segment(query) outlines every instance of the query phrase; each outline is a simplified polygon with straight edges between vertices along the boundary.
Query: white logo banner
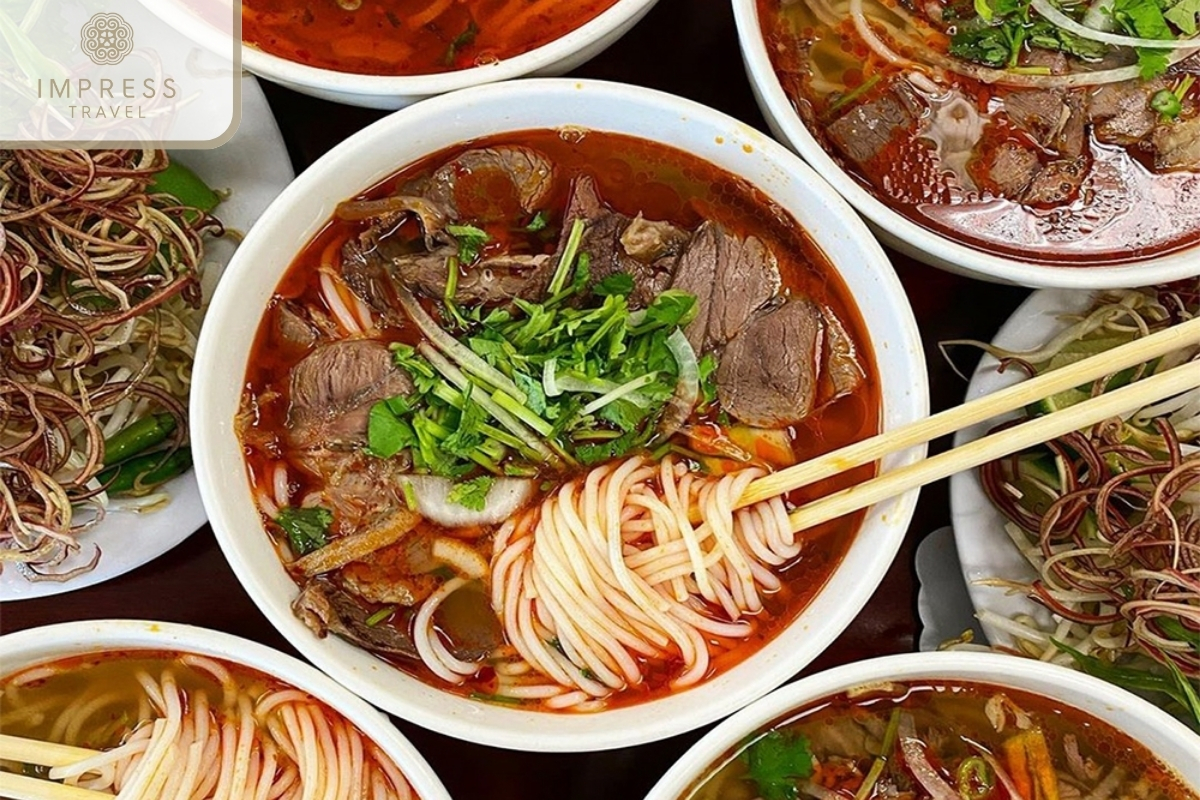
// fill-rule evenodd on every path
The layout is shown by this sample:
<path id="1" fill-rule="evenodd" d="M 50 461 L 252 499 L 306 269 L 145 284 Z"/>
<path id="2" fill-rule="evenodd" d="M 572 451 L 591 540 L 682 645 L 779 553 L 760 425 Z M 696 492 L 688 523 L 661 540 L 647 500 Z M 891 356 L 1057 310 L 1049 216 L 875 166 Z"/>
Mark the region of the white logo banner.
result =
<path id="1" fill-rule="evenodd" d="M 130 147 L 213 148 L 225 142 L 234 134 L 240 118 L 240 5 L 227 0 L 0 0 L 0 146 L 25 148 Z"/>

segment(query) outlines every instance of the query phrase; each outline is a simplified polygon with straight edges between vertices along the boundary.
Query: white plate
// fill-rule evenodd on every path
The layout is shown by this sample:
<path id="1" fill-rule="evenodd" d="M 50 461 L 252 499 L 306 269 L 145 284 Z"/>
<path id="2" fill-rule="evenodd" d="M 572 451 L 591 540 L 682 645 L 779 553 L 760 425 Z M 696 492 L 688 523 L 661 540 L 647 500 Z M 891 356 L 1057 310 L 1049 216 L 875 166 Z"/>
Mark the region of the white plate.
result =
<path id="1" fill-rule="evenodd" d="M 111 512 L 97 528 L 82 536 L 81 556 L 90 558 L 92 543 L 101 547 L 102 554 L 95 570 L 63 583 L 29 581 L 11 564 L 0 575 L 0 602 L 50 596 L 98 584 L 141 566 L 178 545 L 206 522 L 194 473 L 190 471 L 165 485 L 172 499 L 164 508 L 146 513 Z M 240 127 L 232 139 L 222 147 L 212 150 L 188 150 L 171 156 L 200 174 L 211 187 L 232 192 L 217 211 L 225 226 L 245 233 L 267 206 L 295 178 L 288 153 L 265 96 L 254 77 L 246 76 L 241 82 L 243 109 Z M 231 257 L 235 246 L 231 240 L 211 241 L 206 249 L 205 297 L 210 297 L 213 286 Z"/>
<path id="2" fill-rule="evenodd" d="M 1030 614 L 1044 626 L 1052 625 L 1049 611 L 1022 594 L 1010 594 L 1004 589 L 978 585 L 980 579 L 993 578 L 1027 581 L 1037 576 L 1034 570 L 1016 548 L 1004 530 L 1005 519 L 986 497 L 976 469 L 954 475 L 950 482 L 951 517 L 961 566 L 975 612 L 990 611 L 1006 617 L 1021 614 Z M 1040 347 L 1068 324 L 1061 315 L 1082 312 L 1092 303 L 1093 292 L 1061 289 L 1047 289 L 1035 292 L 1012 314 L 993 339 L 995 346 L 1017 351 L 1032 350 Z M 1002 374 L 997 372 L 998 361 L 986 354 L 971 378 L 966 397 L 968 401 L 994 392 L 1019 381 L 1022 374 L 1016 370 Z M 956 447 L 979 438 L 1008 416 L 962 430 L 954 437 Z M 1012 636 L 994 626 L 980 623 L 990 643 L 999 646 L 1013 646 Z"/>

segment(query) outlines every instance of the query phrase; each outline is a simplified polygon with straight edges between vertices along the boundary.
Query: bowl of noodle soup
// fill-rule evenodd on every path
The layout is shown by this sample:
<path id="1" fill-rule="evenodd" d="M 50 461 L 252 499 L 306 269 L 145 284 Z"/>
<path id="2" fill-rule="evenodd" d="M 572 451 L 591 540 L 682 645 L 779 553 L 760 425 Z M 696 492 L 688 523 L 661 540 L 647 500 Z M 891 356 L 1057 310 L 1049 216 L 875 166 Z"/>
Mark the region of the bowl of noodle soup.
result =
<path id="1" fill-rule="evenodd" d="M 791 506 L 774 497 L 746 515 L 729 507 L 759 471 L 697 467 L 702 430 L 727 418 L 691 416 L 685 446 L 653 454 L 665 439 L 633 442 L 600 421 L 555 438 L 530 437 L 499 451 L 470 449 L 471 464 L 429 462 L 452 445 L 398 444 L 372 436 L 348 449 L 306 448 L 313 431 L 341 438 L 345 418 L 368 425 L 358 386 L 354 414 L 318 414 L 303 431 L 300 397 L 380 361 L 385 383 L 409 386 L 390 366 L 403 358 L 415 375 L 445 374 L 474 385 L 405 323 L 390 324 L 387 302 L 352 291 L 357 243 L 395 225 L 363 218 L 397 202 L 420 209 L 426 228 L 404 211 L 412 252 L 397 254 L 396 270 L 433 263 L 399 290 L 404 312 L 442 347 L 463 357 L 430 317 L 453 307 L 520 345 L 509 319 L 467 302 L 502 279 L 510 300 L 564 240 L 556 272 L 578 252 L 590 253 L 590 268 L 549 282 L 568 294 L 603 273 L 600 242 L 579 231 L 647 229 L 688 242 L 677 268 L 711 236 L 725 252 L 753 253 L 780 272 L 753 324 L 807 319 L 828 347 L 820 374 L 828 375 L 839 337 L 854 338 L 863 369 L 839 398 L 811 411 L 811 420 L 752 441 L 764 453 L 783 434 L 787 458 L 801 458 L 924 415 L 928 405 L 920 341 L 902 289 L 878 246 L 843 202 L 796 158 L 760 133 L 703 106 L 645 89 L 595 82 L 541 80 L 475 88 L 403 109 L 340 145 L 285 192 L 242 249 L 214 304 L 218 320 L 202 342 L 193 432 L 202 492 L 219 541 L 239 579 L 268 618 L 313 662 L 351 690 L 399 716 L 451 736 L 511 749 L 572 752 L 623 747 L 664 738 L 722 717 L 795 675 L 837 637 L 868 600 L 897 551 L 916 499 L 910 494 L 797 536 L 783 529 Z M 580 377 L 539 363 L 537 373 L 561 384 L 542 400 L 584 413 L 649 387 L 664 369 L 672 380 L 649 406 L 661 410 L 680 383 L 661 347 L 668 329 L 643 324 L 695 300 L 679 289 L 662 291 L 639 308 L 631 275 L 619 272 L 570 304 L 537 306 L 600 343 L 615 326 L 588 328 L 609 312 L 629 324 L 624 355 L 601 367 L 609 346 L 573 350 L 614 378 L 577 402 L 566 400 Z M 435 234 L 438 178 L 489 175 L 486 186 L 507 186 L 488 165 L 498 160 L 545 166 L 546 188 L 515 223 L 467 211 L 472 192 L 459 192 L 457 213 L 488 229 L 459 225 L 454 254 L 479 262 L 447 290 L 446 247 Z M 444 438 L 439 397 L 458 403 L 454 426 L 469 405 L 453 388 L 424 379 L 422 400 L 375 408 L 375 421 Z M 467 648 L 449 620 L 485 605 L 506 638 Z M 434 567 L 388 582 L 384 596 L 372 570 L 412 558 L 408 545 L 432 548 Z M 479 401 L 489 437 L 512 420 L 487 401 L 506 392 L 466 388 Z M 611 391 L 643 351 L 663 355 L 659 368 Z M 344 527 L 356 507 L 392 497 L 392 505 L 372 522 Z M 439 485 L 455 493 L 483 486 L 478 507 L 435 501 Z M 501 477 L 467 477 L 494 452 L 511 468 Z M 346 505 L 330 490 L 348 474 L 367 476 Z M 692 571 L 691 552 L 708 559 L 710 596 Z M 808 488 L 811 500 L 844 487 L 840 475 Z M 514 243 L 542 242 L 545 253 L 496 254 Z M 314 478 L 304 465 L 328 457 L 342 466 Z M 626 545 L 597 543 L 620 517 Z M 417 472 L 394 481 L 391 472 L 410 451 Z M 488 518 L 498 494 L 521 490 L 527 493 Z M 284 322 L 305 335 L 303 347 L 278 340 Z M 910 463 L 922 456 L 915 450 L 884 460 L 882 470 Z M 683 497 L 711 520 L 690 529 Z M 685 354 L 688 326 L 666 337 Z M 436 307 L 429 278 L 453 300 Z M 570 458 L 586 465 L 564 473 L 550 466 Z M 533 431 L 514 423 L 502 443 Z M 423 202 L 405 194 L 411 185 L 432 193 Z M 589 218 L 569 218 L 586 195 Z M 516 409 L 530 427 L 542 424 L 529 409 Z M 475 253 L 460 249 L 471 235 L 482 243 Z M 501 258 L 534 268 L 510 272 Z M 732 366 L 752 359 L 722 355 Z M 518 165 L 509 175 L 538 172 Z"/>
<path id="2" fill-rule="evenodd" d="M 1014 4 L 1023 18 L 1009 62 L 1002 69 L 982 66 L 969 38 L 997 34 L 1006 18 L 952 3 L 825 2 L 821 0 L 735 0 L 733 5 L 744 63 L 757 101 L 771 129 L 849 201 L 887 245 L 932 266 L 978 279 L 1034 287 L 1090 289 L 1128 288 L 1194 277 L 1200 224 L 1194 198 L 1200 186 L 1200 164 L 1192 138 L 1200 129 L 1195 74 L 1199 64 L 1194 36 L 1154 52 L 1166 54 L 1155 78 L 1140 78 L 1130 38 L 1098 30 L 1084 57 L 1063 44 L 1079 26 L 1039 0 Z M 1171 96 L 1173 116 L 1159 114 L 1152 103 L 1156 92 Z M 1166 150 L 1181 132 L 1189 143 L 1187 152 Z M 1127 116 L 1113 116 L 1107 102 L 1118 99 Z M 1077 17 L 1089 4 L 1067 4 Z"/>
<path id="3" fill-rule="evenodd" d="M 528 76 L 558 76 L 576 68 L 612 45 L 650 11 L 657 0 L 543 0 L 539 3 L 507 2 L 481 4 L 438 2 L 422 3 L 407 0 L 363 3 L 352 0 L 315 9 L 319 17 L 299 25 L 300 14 L 288 4 L 272 0 L 258 0 L 243 5 L 243 59 L 248 71 L 302 93 L 336 102 L 381 109 L 398 109 L 432 96 L 472 86 Z M 399 61 L 395 51 L 407 51 Z M 504 36 L 495 41 L 494 31 Z"/>
<path id="4" fill-rule="evenodd" d="M 129 797 L 160 797 L 192 787 L 188 796 L 299 797 L 308 791 L 359 790 L 351 796 L 394 799 L 449 800 L 449 795 L 424 759 L 386 717 L 312 667 L 268 647 L 218 631 L 173 623 L 130 620 L 102 620 L 66 623 L 25 630 L 0 637 L 5 657 L 0 677 L 0 719 L 7 735 L 49 741 L 96 752 L 83 761 L 35 776 Z"/>

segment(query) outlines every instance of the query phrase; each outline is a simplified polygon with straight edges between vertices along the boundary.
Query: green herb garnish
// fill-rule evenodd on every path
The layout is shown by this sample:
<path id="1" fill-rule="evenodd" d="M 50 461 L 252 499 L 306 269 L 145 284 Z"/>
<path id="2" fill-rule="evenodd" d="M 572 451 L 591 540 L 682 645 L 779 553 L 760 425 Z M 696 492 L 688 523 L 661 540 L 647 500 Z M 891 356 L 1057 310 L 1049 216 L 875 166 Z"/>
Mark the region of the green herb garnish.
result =
<path id="1" fill-rule="evenodd" d="M 482 511 L 486 505 L 487 496 L 495 482 L 495 477 L 485 475 L 455 484 L 449 493 L 448 500 L 452 502 L 474 511 Z"/>
<path id="2" fill-rule="evenodd" d="M 485 231 L 472 225 L 447 225 L 445 230 L 455 237 L 459 245 L 458 260 L 460 264 L 470 264 L 474 262 L 483 248 L 492 238 Z"/>
<path id="3" fill-rule="evenodd" d="M 328 541 L 327 534 L 333 518 L 330 510 L 320 507 L 299 508 L 285 507 L 280 509 L 275 521 L 285 532 L 292 550 L 299 556 L 304 556 L 327 545 Z"/>
<path id="4" fill-rule="evenodd" d="M 802 735 L 774 729 L 753 742 L 740 756 L 747 766 L 749 777 L 754 781 L 763 800 L 796 800 L 799 796 L 796 780 L 809 778 L 814 772 L 812 755 L 808 739 Z"/>

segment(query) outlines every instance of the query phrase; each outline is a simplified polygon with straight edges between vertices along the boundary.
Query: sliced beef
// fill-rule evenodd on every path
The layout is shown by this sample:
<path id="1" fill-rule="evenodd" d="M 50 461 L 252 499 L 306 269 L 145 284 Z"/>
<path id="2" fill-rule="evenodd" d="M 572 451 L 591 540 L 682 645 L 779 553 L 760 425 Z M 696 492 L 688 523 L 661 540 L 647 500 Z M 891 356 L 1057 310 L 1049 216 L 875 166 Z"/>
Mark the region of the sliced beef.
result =
<path id="1" fill-rule="evenodd" d="M 865 378 L 865 373 L 858 359 L 856 348 L 852 339 L 837 316 L 829 308 L 821 308 L 825 334 L 822 352 L 823 362 L 822 367 L 824 382 L 821 402 L 826 403 L 849 394 L 859 387 Z"/>
<path id="2" fill-rule="evenodd" d="M 414 387 L 408 375 L 393 364 L 392 356 L 386 345 L 374 340 L 350 339 L 320 345 L 293 368 L 290 381 L 288 424 L 288 439 L 297 448 L 357 448 L 365 444 L 370 407 L 380 400 L 410 393 Z"/>
<path id="3" fill-rule="evenodd" d="M 773 254 L 757 237 L 740 238 L 721 230 L 720 234 L 716 278 L 708 316 L 707 339 L 712 346 L 721 346 L 730 341 L 739 334 L 756 311 L 778 294 L 781 284 L 779 270 Z"/>
<path id="4" fill-rule="evenodd" d="M 796 298 L 757 316 L 725 349 L 720 359 L 716 380 L 718 397 L 723 409 L 736 418 L 752 426 L 768 428 L 784 427 L 806 417 L 815 405 L 818 387 L 818 360 L 823 330 L 821 310 L 811 300 Z"/>
<path id="5" fill-rule="evenodd" d="M 715 287 L 721 234 L 719 226 L 705 221 L 695 232 L 678 259 L 671 288 L 695 295 L 698 308 L 696 315 L 684 332 L 696 353 L 704 353 L 707 337 L 709 311 Z"/>
<path id="6" fill-rule="evenodd" d="M 743 239 L 729 233 L 716 223 L 705 222 L 694 234 L 678 260 L 672 288 L 692 293 L 697 297 L 698 312 L 685 331 L 690 343 L 699 354 L 721 348 L 740 332 L 754 313 L 778 293 L 781 283 L 777 264 L 773 256 L 761 241 L 754 236 Z"/>
<path id="7" fill-rule="evenodd" d="M 553 184 L 553 164 L 545 155 L 531 148 L 514 145 L 500 145 L 492 148 L 483 148 L 466 151 L 437 169 L 429 180 L 425 194 L 430 199 L 451 211 L 451 216 L 457 217 L 458 201 L 456 194 L 458 182 L 464 174 L 497 173 L 511 181 L 522 209 L 530 213 L 541 209 L 547 200 Z"/>
<path id="8" fill-rule="evenodd" d="M 365 236 L 346 243 L 343 248 L 343 276 L 353 291 L 378 310 L 388 314 L 398 313 L 393 286 L 396 281 L 437 299 L 444 296 L 450 258 L 457 255 L 457 248 L 450 246 L 441 246 L 429 252 L 406 252 L 406 248 L 390 243 L 387 237 L 373 241 Z M 502 255 L 483 259 L 460 273 L 454 298 L 458 303 L 494 305 L 520 298 L 532 301 L 540 299 L 553 274 L 554 260 L 550 255 Z"/>
<path id="9" fill-rule="evenodd" d="M 552 256 L 540 254 L 536 255 L 504 255 L 485 259 L 459 273 L 455 290 L 456 303 L 469 305 L 480 304 L 488 305 L 511 302 L 515 298 L 533 301 L 541 298 L 553 274 Z M 437 252 L 394 258 L 390 266 L 390 273 L 394 279 L 431 297 L 444 298 L 449 260 L 455 252 L 435 251 Z"/>
<path id="10" fill-rule="evenodd" d="M 356 200 L 343 202 L 336 208 L 335 217 L 349 221 L 376 220 L 375 225 L 381 230 L 390 230 L 407 215 L 412 214 L 418 219 L 428 248 L 433 249 L 441 243 L 446 243 L 445 227 L 452 221 L 453 213 L 451 209 L 425 197 L 403 194 L 372 200 Z"/>
<path id="11" fill-rule="evenodd" d="M 1068 57 L 1060 51 L 1037 48 L 1022 49 L 1020 57 L 1020 66 L 1031 67 L 1043 67 L 1048 69 L 1050 74 L 1057 75 L 1065 74 L 1069 71 L 1070 65 Z"/>
<path id="12" fill-rule="evenodd" d="M 1038 206 L 1042 205 L 1051 206 L 1069 202 L 1075 198 L 1088 172 L 1087 158 L 1079 157 L 1074 159 L 1053 161 L 1040 170 L 1034 178 L 1022 199 L 1026 204 Z"/>
<path id="13" fill-rule="evenodd" d="M 1057 89 L 1024 89 L 1013 91 L 1003 97 L 1004 109 L 1012 123 L 1023 130 L 1041 146 L 1068 158 L 1078 157 L 1083 151 L 1086 143 L 1085 132 L 1087 118 L 1082 92 Z"/>
<path id="14" fill-rule="evenodd" d="M 274 337 L 279 344 L 293 347 L 308 348 L 315 344 L 320 335 L 319 330 L 308 318 L 302 308 L 287 300 L 282 300 L 274 310 Z"/>
<path id="15" fill-rule="evenodd" d="M 1119 83 L 1103 85 L 1090 96 L 1089 109 L 1097 139 L 1107 143 L 1126 145 L 1133 144 L 1151 133 L 1158 122 L 1160 115 L 1150 107 L 1150 99 L 1160 90 L 1167 87 L 1168 83 L 1165 79 L 1160 78 L 1150 81 L 1132 80 Z"/>
<path id="16" fill-rule="evenodd" d="M 420 655 L 405 625 L 368 625 L 367 620 L 371 613 L 349 594 L 338 588 L 328 579 L 314 578 L 307 583 L 292 604 L 293 611 L 318 637 L 323 638 L 331 632 L 370 651 L 420 660 Z"/>
<path id="17" fill-rule="evenodd" d="M 613 274 L 624 273 L 632 276 L 634 287 L 629 299 L 632 308 L 643 308 L 670 285 L 674 270 L 674 260 L 668 253 L 687 235 L 665 223 L 651 223 L 635 220 L 605 207 L 600 197 L 594 180 L 589 176 L 582 176 L 573 183 L 557 252 L 562 254 L 575 219 L 582 219 L 586 225 L 578 252 L 588 254 L 591 282 L 599 282 Z M 631 243 L 635 252 L 627 250 L 626 240 Z"/>
<path id="18" fill-rule="evenodd" d="M 391 224 L 377 223 L 357 237 L 349 239 L 342 247 L 342 276 L 346 283 L 355 294 L 386 317 L 393 318 L 399 313 L 394 288 L 394 280 L 390 271 L 392 260 L 419 258 L 428 254 L 414 251 L 410 244 L 399 241 L 393 234 L 396 223 L 392 220 Z M 446 255 L 442 254 L 440 260 L 444 280 Z M 432 269 L 435 265 L 432 257 L 426 267 Z"/>
<path id="19" fill-rule="evenodd" d="M 987 166 L 988 176 L 997 193 L 1005 198 L 1019 199 L 1034 177 L 1039 168 L 1039 159 L 1037 154 L 1031 149 L 1013 141 L 1007 141 L 992 150 Z"/>
<path id="20" fill-rule="evenodd" d="M 855 106 L 827 127 L 827 136 L 843 155 L 860 166 L 874 159 L 896 136 L 912 132 L 923 111 L 922 104 L 904 81 L 895 81 L 883 95 Z"/>
<path id="21" fill-rule="evenodd" d="M 1153 131 L 1152 142 L 1155 153 L 1155 167 L 1160 170 L 1200 170 L 1200 115 L 1187 120 L 1181 120 L 1161 124 Z"/>

